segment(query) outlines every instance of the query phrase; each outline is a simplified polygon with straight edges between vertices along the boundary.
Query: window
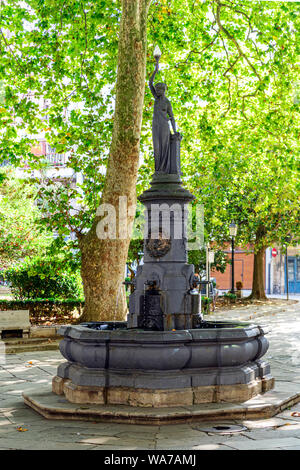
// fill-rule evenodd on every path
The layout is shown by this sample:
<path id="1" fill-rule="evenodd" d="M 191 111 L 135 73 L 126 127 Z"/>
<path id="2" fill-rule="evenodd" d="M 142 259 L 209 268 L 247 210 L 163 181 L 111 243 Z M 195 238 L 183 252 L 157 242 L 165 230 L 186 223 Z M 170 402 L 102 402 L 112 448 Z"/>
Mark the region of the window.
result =
<path id="1" fill-rule="evenodd" d="M 288 262 L 288 277 L 289 281 L 293 281 L 295 280 L 294 263 L 294 259 L 289 259 Z"/>
<path id="2" fill-rule="evenodd" d="M 298 257 L 296 258 L 297 270 L 297 281 L 300 281 L 300 257 Z"/>

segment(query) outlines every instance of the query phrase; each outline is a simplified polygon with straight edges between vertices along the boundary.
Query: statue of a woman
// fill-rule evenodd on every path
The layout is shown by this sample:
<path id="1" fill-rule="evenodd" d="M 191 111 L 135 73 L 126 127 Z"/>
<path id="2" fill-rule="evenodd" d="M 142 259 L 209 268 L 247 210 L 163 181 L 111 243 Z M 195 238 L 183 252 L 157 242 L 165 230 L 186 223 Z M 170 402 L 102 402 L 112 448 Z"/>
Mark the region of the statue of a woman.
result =
<path id="1" fill-rule="evenodd" d="M 149 81 L 149 87 L 155 99 L 152 126 L 152 132 L 154 152 L 155 162 L 155 172 L 166 173 L 171 173 L 170 137 L 169 119 L 170 120 L 174 134 L 177 134 L 176 130 L 176 126 L 170 101 L 165 96 L 165 92 L 167 87 L 166 84 L 162 83 L 153 84 L 155 76 L 158 71 L 158 60 L 157 58 L 155 69 Z"/>

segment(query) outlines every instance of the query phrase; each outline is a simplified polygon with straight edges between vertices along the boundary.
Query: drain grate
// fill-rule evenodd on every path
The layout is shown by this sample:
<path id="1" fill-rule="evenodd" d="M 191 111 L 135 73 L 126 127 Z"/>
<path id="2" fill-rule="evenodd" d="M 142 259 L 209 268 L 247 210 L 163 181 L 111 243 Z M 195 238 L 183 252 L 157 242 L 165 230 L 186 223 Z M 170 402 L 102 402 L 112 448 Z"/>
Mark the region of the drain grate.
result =
<path id="1" fill-rule="evenodd" d="M 228 434 L 232 434 L 237 433 L 248 430 L 245 426 L 237 425 L 221 424 L 217 424 L 217 425 L 210 427 L 202 428 L 198 428 L 199 431 L 202 431 L 207 433 Z"/>

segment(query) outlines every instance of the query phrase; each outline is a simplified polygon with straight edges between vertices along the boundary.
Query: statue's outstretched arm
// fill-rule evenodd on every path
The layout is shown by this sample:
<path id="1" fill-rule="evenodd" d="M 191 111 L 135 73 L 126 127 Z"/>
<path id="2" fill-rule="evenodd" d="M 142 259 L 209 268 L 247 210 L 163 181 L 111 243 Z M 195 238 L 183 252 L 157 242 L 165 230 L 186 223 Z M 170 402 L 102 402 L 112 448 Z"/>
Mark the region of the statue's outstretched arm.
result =
<path id="1" fill-rule="evenodd" d="M 149 80 L 149 87 L 155 99 L 157 99 L 157 95 L 154 86 L 154 79 L 156 74 L 158 70 L 158 63 L 156 63 L 155 69 Z"/>

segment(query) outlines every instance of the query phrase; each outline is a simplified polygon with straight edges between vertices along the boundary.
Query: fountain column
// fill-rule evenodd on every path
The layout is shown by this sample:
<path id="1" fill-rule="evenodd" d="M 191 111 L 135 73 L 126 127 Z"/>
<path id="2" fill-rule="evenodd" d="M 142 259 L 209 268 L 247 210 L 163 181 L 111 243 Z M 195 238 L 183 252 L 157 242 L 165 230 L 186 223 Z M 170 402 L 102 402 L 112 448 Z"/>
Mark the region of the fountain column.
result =
<path id="1" fill-rule="evenodd" d="M 180 143 L 181 137 L 178 133 L 171 136 L 171 173 L 167 174 L 156 172 L 153 176 L 150 189 L 146 190 L 138 199 L 145 205 L 146 225 L 144 244 L 144 264 L 138 268 L 134 282 L 135 290 L 130 296 L 128 322 L 128 327 L 152 330 L 193 329 L 201 319 L 199 309 L 199 293 L 194 288 L 194 266 L 187 263 L 187 227 L 188 203 L 195 198 L 190 192 L 182 187 L 180 167 Z"/>

